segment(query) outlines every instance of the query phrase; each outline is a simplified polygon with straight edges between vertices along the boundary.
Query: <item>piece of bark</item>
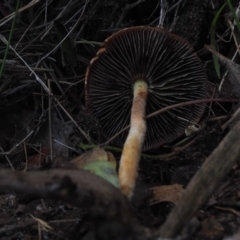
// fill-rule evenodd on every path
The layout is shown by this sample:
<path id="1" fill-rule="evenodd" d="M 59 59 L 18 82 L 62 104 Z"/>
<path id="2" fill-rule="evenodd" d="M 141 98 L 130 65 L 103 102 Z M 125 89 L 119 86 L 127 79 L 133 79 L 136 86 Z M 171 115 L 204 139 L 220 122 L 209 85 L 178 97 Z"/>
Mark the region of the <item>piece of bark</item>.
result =
<path id="1" fill-rule="evenodd" d="M 206 160 L 198 172 L 194 176 L 188 185 L 183 196 L 179 202 L 175 207 L 164 224 L 162 226 L 158 232 L 161 238 L 172 238 L 176 236 L 180 233 L 183 228 L 209 198 L 213 193 L 219 185 L 221 181 L 225 178 L 230 171 L 234 165 L 240 158 L 240 122 L 238 122 L 225 137 L 218 146 L 213 152 Z"/>

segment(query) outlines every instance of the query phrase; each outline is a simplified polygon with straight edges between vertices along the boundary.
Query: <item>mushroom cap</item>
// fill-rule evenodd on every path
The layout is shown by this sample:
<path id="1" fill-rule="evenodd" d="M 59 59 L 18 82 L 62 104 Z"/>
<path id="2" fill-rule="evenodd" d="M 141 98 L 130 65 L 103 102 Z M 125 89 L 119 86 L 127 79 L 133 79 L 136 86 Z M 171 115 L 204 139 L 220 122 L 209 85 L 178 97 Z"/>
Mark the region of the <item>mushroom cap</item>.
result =
<path id="1" fill-rule="evenodd" d="M 104 47 L 99 50 L 96 57 L 92 59 L 88 67 L 85 80 L 86 98 L 86 103 L 87 107 L 100 124 L 103 133 L 106 138 L 110 138 L 125 127 L 130 124 L 130 119 L 133 95 L 133 86 L 136 81 L 141 79 L 147 82 L 148 86 L 148 93 L 146 111 L 146 115 L 171 105 L 187 101 L 202 99 L 206 97 L 206 75 L 202 65 L 193 48 L 186 40 L 163 29 L 154 27 L 145 26 L 143 27 L 133 27 L 124 29 L 117 32 L 104 41 Z M 151 118 L 147 119 L 147 132 L 143 147 L 144 150 L 158 147 L 163 144 L 172 142 L 183 134 L 185 129 L 192 123 L 197 123 L 201 117 L 205 108 L 205 104 L 196 104 L 173 109 Z M 129 131 L 125 131 L 116 138 L 116 144 L 123 145 Z"/>

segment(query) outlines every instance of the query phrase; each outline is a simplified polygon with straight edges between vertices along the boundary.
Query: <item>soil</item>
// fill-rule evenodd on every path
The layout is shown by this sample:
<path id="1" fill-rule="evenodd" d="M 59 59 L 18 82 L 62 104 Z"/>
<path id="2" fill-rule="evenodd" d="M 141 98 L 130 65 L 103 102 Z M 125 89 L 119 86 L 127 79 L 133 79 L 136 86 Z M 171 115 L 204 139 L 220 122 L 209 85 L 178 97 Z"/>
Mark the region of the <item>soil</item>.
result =
<path id="1" fill-rule="evenodd" d="M 17 16 L 10 44 L 20 56 L 9 49 L 6 62 L 0 79 L 0 170 L 13 169 L 20 172 L 41 171 L 58 168 L 69 168 L 67 162 L 86 151 L 78 145 L 81 143 L 88 144 L 86 137 L 79 131 L 79 127 L 98 145 L 104 141 L 98 126 L 85 107 L 84 78 L 87 67 L 91 59 L 96 55 L 99 45 L 91 44 L 74 44 L 75 41 L 92 41 L 101 43 L 114 32 L 120 29 L 132 26 L 145 25 L 158 26 L 160 9 L 158 0 L 147 1 L 127 0 L 115 1 L 111 0 L 81 1 L 41 1 L 29 6 L 30 1 L 22 0 L 18 9 L 28 6 Z M 150 188 L 176 184 L 185 187 L 206 159 L 220 143 L 232 126 L 222 130 L 222 126 L 233 114 L 236 102 L 208 104 L 200 122 L 201 130 L 190 139 L 183 137 L 170 144 L 145 152 L 140 161 L 139 175 L 135 195 L 131 202 L 132 211 L 138 223 L 152 230 L 157 229 L 163 224 L 176 203 L 172 199 L 150 203 L 155 196 Z M 81 239 L 85 240 L 104 239 L 135 239 L 127 235 L 115 234 L 120 231 L 115 229 L 110 235 L 100 234 L 99 223 L 107 219 L 95 219 L 86 207 L 80 208 L 72 203 L 49 197 L 43 198 L 22 192 L 18 193 L 0 188 L 0 239 L 19 239 L 23 240 L 36 239 Z M 208 81 L 208 97 L 236 99 L 232 91 L 232 86 L 227 77 L 220 93 L 217 89 L 221 81 L 217 76 L 212 59 L 212 55 L 203 46 L 211 44 L 211 24 L 218 11 L 224 3 L 224 0 L 168 0 L 163 27 L 188 40 L 194 47 L 206 70 Z M 200 240 L 216 240 L 235 235 L 234 239 L 238 239 L 239 230 L 240 169 L 237 163 L 208 201 L 198 212 L 185 230 L 185 239 Z M 225 7 L 216 24 L 217 49 L 230 60 L 236 49 L 227 20 L 233 21 L 229 8 Z M 8 40 L 11 30 L 12 21 L 9 15 L 15 11 L 17 1 L 8 0 L 0 4 L 1 35 Z M 42 84 L 30 71 L 21 58 L 31 67 L 47 87 L 51 89 L 53 96 L 46 93 Z M 0 51 L 2 60 L 7 46 L 1 41 Z M 61 46 L 57 45 L 70 31 L 70 34 Z M 120 153 L 112 151 L 116 160 L 120 159 Z M 150 160 L 147 155 L 160 156 Z M 234 7 L 238 7 L 238 1 L 232 1 Z M 226 70 L 221 66 L 221 77 Z M 235 30 L 236 38 L 239 39 L 239 33 Z M 60 165 L 59 156 L 64 160 Z M 77 122 L 77 128 L 71 118 Z M 111 225 L 109 220 L 105 225 Z M 49 133 L 49 126 L 53 129 Z"/>

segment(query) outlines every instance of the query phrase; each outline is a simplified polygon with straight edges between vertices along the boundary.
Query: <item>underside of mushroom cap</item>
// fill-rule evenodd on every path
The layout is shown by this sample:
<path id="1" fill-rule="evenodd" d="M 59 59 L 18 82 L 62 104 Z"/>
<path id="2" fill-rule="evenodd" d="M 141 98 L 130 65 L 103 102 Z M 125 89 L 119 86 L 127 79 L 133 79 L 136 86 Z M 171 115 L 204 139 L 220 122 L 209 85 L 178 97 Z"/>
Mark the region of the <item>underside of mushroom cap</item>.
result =
<path id="1" fill-rule="evenodd" d="M 123 29 L 109 37 L 104 43 L 104 47 L 99 50 L 96 57 L 92 60 L 87 70 L 85 82 L 86 92 L 86 105 L 93 115 L 101 125 L 102 131 L 106 138 L 110 138 L 129 124 L 133 97 L 133 86 L 136 81 L 143 80 L 148 84 L 148 96 L 146 110 L 147 115 L 171 105 L 192 100 L 202 99 L 206 97 L 206 75 L 202 65 L 191 45 L 185 40 L 161 28 L 149 27 L 130 27 L 132 28 Z M 153 117 L 147 120 L 147 132 L 143 148 L 144 150 L 158 147 L 163 144 L 172 142 L 183 134 L 185 129 L 192 123 L 197 123 L 204 112 L 205 104 L 197 104 L 173 109 L 159 115 Z M 126 131 L 116 138 L 116 143 L 121 146 L 124 144 L 128 131 Z"/>

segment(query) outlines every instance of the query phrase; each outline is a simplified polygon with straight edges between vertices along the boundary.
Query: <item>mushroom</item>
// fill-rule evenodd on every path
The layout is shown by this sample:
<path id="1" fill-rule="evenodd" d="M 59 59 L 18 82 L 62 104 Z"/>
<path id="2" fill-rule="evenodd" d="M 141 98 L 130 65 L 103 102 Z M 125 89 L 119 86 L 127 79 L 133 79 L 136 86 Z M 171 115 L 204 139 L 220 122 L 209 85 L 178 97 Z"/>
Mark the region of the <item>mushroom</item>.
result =
<path id="1" fill-rule="evenodd" d="M 198 122 L 204 112 L 205 104 L 192 105 L 173 109 L 164 113 L 145 120 L 145 116 L 167 106 L 186 101 L 201 99 L 206 97 L 206 76 L 203 67 L 192 46 L 185 40 L 161 28 L 144 26 L 142 27 L 132 27 L 121 30 L 115 33 L 105 40 L 103 47 L 97 52 L 97 56 L 92 59 L 88 67 L 85 80 L 86 94 L 86 103 L 87 107 L 98 121 L 106 138 L 110 138 L 130 123 L 130 129 L 128 135 L 126 131 L 119 135 L 115 140 L 118 145 L 124 145 L 119 168 L 119 178 L 122 192 L 130 198 L 133 192 L 137 176 L 138 164 L 140 158 L 141 150 L 145 150 L 158 147 L 165 143 L 169 143 L 181 136 L 189 124 Z"/>

